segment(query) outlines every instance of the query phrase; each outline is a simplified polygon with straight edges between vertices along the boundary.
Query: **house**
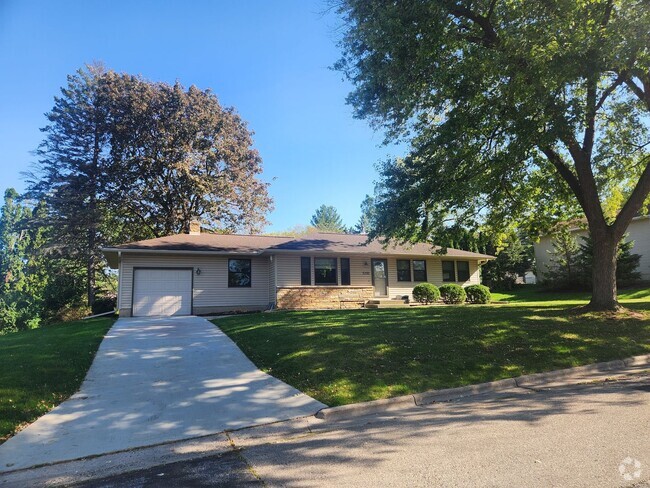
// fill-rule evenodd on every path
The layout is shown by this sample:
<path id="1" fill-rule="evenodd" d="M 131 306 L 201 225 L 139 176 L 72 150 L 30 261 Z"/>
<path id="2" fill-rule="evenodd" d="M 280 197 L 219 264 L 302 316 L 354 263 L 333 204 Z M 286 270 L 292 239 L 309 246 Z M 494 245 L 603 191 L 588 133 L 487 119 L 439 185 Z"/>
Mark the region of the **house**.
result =
<path id="1" fill-rule="evenodd" d="M 636 216 L 627 228 L 627 241 L 634 241 L 632 252 L 641 256 L 638 270 L 641 275 L 641 279 L 645 281 L 650 281 L 650 216 Z M 551 253 L 553 249 L 553 235 L 544 235 L 534 245 L 534 250 L 537 273 L 537 282 L 543 282 L 545 273 L 547 272 L 551 263 Z M 578 239 L 578 243 L 583 242 L 578 238 L 589 234 L 585 228 L 586 224 L 582 226 L 577 225 L 569 230 Z"/>
<path id="2" fill-rule="evenodd" d="M 283 237 L 252 235 L 226 235 L 201 233 L 199 224 L 194 222 L 189 233 L 141 241 L 102 249 L 111 267 L 119 270 L 118 308 L 122 317 L 135 316 L 205 314 L 236 310 L 261 310 L 273 307 L 288 309 L 334 309 L 363 307 L 367 301 L 377 297 L 399 299 L 412 294 L 413 287 L 422 281 L 440 285 L 447 282 L 465 285 L 480 283 L 480 266 L 493 256 L 451 249 L 444 255 L 433 255 L 436 249 L 426 244 L 384 247 L 377 241 L 368 243 L 365 235 L 318 233 L 297 237 Z"/>

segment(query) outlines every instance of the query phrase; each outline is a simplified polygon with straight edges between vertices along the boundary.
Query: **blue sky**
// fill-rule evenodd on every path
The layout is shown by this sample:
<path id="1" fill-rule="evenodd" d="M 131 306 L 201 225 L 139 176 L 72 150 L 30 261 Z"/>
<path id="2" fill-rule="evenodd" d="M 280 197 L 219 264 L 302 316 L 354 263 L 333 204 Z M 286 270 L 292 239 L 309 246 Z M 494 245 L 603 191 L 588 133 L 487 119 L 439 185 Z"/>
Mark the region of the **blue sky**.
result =
<path id="1" fill-rule="evenodd" d="M 376 177 L 375 164 L 389 155 L 400 155 L 400 147 L 382 145 L 383 135 L 372 131 L 365 121 L 355 120 L 344 99 L 352 87 L 329 67 L 338 59 L 338 18 L 327 10 L 326 0 L 139 1 L 60 0 L 54 1 L 0 0 L 0 190 L 13 186 L 20 191 L 25 187 L 20 175 L 34 159 L 31 153 L 38 145 L 47 112 L 66 77 L 87 62 L 102 61 L 111 69 L 137 74 L 156 81 L 175 82 L 213 89 L 224 105 L 235 106 L 255 133 L 254 140 L 264 160 L 264 179 L 270 182 L 276 209 L 270 216 L 272 224 L 267 230 L 281 230 L 307 223 L 316 208 L 323 203 L 336 206 L 347 225 L 353 225 L 359 217 L 359 206 L 366 192 L 371 194 Z"/>

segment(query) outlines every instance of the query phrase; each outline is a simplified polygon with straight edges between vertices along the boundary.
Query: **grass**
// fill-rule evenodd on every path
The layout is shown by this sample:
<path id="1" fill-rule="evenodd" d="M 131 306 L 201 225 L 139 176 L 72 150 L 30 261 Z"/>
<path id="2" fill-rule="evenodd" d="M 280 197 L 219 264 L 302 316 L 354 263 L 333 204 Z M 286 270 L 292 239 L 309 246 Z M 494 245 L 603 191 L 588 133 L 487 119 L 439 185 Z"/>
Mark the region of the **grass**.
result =
<path id="1" fill-rule="evenodd" d="M 223 318 L 214 322 L 262 369 L 330 406 L 371 400 L 434 389 L 459 386 L 626 357 L 650 352 L 650 289 L 624 290 L 618 298 L 631 312 L 615 316 L 594 313 L 578 315 L 573 309 L 588 302 L 588 294 L 553 294 L 540 292 L 533 288 L 523 288 L 509 294 L 497 294 L 496 299 L 510 301 L 507 305 L 472 305 L 403 309 L 279 312 Z"/>
<path id="2" fill-rule="evenodd" d="M 111 317 L 94 319 L 51 325 L 42 328 L 12 333 L 0 336 L 0 444 L 16 432 L 53 408 L 78 390 L 91 364 L 100 342 L 114 321 Z"/>

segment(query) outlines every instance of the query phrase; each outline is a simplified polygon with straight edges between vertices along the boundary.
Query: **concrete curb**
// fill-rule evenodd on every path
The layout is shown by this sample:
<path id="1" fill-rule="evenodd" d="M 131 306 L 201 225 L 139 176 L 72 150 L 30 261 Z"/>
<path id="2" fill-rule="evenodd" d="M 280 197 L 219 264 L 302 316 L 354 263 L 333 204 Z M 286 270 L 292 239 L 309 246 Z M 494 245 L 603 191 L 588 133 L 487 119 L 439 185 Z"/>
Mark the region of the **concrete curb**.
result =
<path id="1" fill-rule="evenodd" d="M 399 410 L 441 402 L 446 402 L 470 396 L 486 393 L 504 391 L 519 388 L 539 387 L 555 385 L 559 382 L 565 383 L 590 381 L 607 378 L 613 373 L 622 374 L 633 368 L 639 368 L 650 365 L 650 354 L 624 359 L 598 363 L 571 368 L 527 375 L 490 382 L 454 388 L 427 391 L 420 393 L 379 400 L 333 407 L 323 408 L 315 414 L 316 418 L 324 420 L 338 420 L 360 416 Z"/>
<path id="2" fill-rule="evenodd" d="M 417 406 L 413 395 L 406 395 L 397 397 L 366 402 L 333 407 L 324 408 L 320 410 L 315 414 L 316 418 L 327 420 L 336 420 L 351 417 L 402 409 Z"/>
<path id="3" fill-rule="evenodd" d="M 501 391 L 516 388 L 517 384 L 515 380 L 511 378 L 480 384 L 454 388 L 438 390 L 433 390 L 413 395 L 416 405 L 424 405 L 439 402 L 444 402 L 453 400 L 464 397 L 490 392 Z"/>

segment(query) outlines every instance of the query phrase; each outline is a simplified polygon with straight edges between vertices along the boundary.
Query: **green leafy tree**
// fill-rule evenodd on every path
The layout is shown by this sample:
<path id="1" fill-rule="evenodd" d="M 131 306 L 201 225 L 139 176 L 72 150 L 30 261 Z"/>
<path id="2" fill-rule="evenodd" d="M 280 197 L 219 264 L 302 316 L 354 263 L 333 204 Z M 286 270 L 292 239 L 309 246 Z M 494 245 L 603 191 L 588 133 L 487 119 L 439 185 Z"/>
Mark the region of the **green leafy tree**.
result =
<path id="1" fill-rule="evenodd" d="M 373 226 L 373 222 L 376 217 L 375 214 L 374 198 L 370 195 L 366 195 L 360 206 L 361 210 L 361 215 L 358 222 L 355 226 L 351 231 L 352 233 L 363 234 L 369 234 Z"/>
<path id="2" fill-rule="evenodd" d="M 31 208 L 20 202 L 19 194 L 13 188 L 6 190 L 0 218 L 0 333 L 11 331 L 37 327 L 41 322 L 43 295 L 48 279 L 42 249 L 44 242 L 44 230 L 36 228 L 30 228 L 29 224 L 34 212 Z"/>
<path id="3" fill-rule="evenodd" d="M 514 220 L 542 231 L 556 221 L 584 214 L 594 241 L 594 267 L 591 309 L 618 309 L 616 290 L 616 249 L 632 218 L 640 212 L 650 190 L 650 156 L 647 143 L 650 108 L 650 46 L 646 40 L 650 25 L 650 10 L 644 0 L 553 0 L 542 2 L 521 1 L 413 0 L 394 2 L 375 0 L 344 0 L 336 7 L 348 26 L 341 42 L 343 57 L 336 65 L 356 86 L 348 98 L 358 117 L 370 119 L 375 126 L 385 126 L 389 140 L 404 137 L 412 142 L 407 158 L 385 163 L 377 195 L 379 221 L 371 233 L 407 240 L 433 241 L 443 221 L 470 222 L 478 218 L 496 229 Z M 625 196 L 617 202 L 620 207 L 608 216 L 602 205 L 618 190 Z"/>
<path id="4" fill-rule="evenodd" d="M 532 244 L 526 239 L 516 233 L 512 233 L 505 242 L 505 246 L 498 252 L 496 252 L 496 259 L 489 261 L 481 267 L 482 282 L 494 290 L 510 290 L 515 286 L 517 277 L 521 276 L 532 267 L 534 253 Z"/>
<path id="5" fill-rule="evenodd" d="M 113 93 L 111 114 L 113 122 L 111 155 L 113 159 L 112 172 L 121 176 L 111 181 L 112 201 L 118 205 L 112 212 L 123 222 L 129 222 L 149 236 L 159 236 L 188 231 L 191 219 L 199 218 L 204 226 L 216 230 L 258 232 L 267 222 L 265 216 L 272 208 L 272 201 L 268 194 L 268 184 L 259 179 L 262 169 L 262 160 L 257 150 L 253 148 L 252 132 L 233 108 L 223 107 L 212 92 L 192 86 L 186 89 L 180 84 L 153 83 L 141 78 L 111 74 L 111 83 Z"/>
<path id="6" fill-rule="evenodd" d="M 78 286 L 78 271 L 70 268 L 77 263 L 85 269 L 86 302 L 92 307 L 97 291 L 104 292 L 113 279 L 104 273 L 105 263 L 99 248 L 105 245 L 187 231 L 191 220 L 198 217 L 206 227 L 229 232 L 240 229 L 255 232 L 266 223 L 265 216 L 272 206 L 266 183 L 259 180 L 262 159 L 252 145 L 252 134 L 233 108 L 224 108 L 209 90 L 150 82 L 141 78 L 113 72 L 100 66 L 89 66 L 71 75 L 47 116 L 49 123 L 43 130 L 45 138 L 38 150 L 39 160 L 34 171 L 28 175 L 30 197 L 45 204 L 45 213 L 37 225 L 50 228 L 47 247 L 65 264 L 64 280 L 71 295 Z"/>
<path id="7" fill-rule="evenodd" d="M 315 212 L 311 219 L 310 224 L 317 230 L 323 232 L 345 232 L 346 228 L 343 224 L 341 217 L 335 207 L 322 204 Z"/>

